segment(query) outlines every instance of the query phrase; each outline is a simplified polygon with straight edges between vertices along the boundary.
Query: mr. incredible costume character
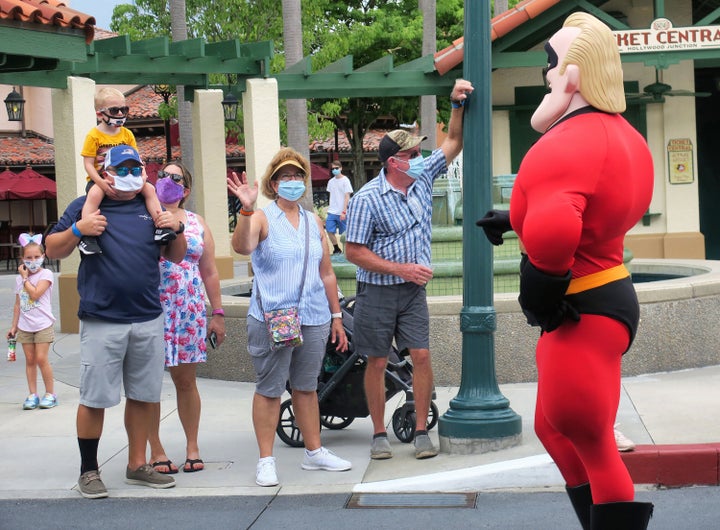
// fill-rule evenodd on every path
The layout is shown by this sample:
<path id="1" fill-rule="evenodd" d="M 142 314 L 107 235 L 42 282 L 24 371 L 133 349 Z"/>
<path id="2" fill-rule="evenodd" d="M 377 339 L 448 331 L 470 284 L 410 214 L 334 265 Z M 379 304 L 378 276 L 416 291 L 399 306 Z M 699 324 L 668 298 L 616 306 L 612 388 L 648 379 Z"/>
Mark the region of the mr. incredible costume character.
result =
<path id="1" fill-rule="evenodd" d="M 533 128 L 544 134 L 525 155 L 514 184 L 509 212 L 491 211 L 478 222 L 492 243 L 501 245 L 503 232 L 514 228 L 521 242 L 522 257 L 519 301 L 529 324 L 542 328 L 535 355 L 539 375 L 534 430 L 564 477 L 571 502 L 584 529 L 646 529 L 652 513 L 653 504 L 634 502 L 634 484 L 617 450 L 613 430 L 621 389 L 621 358 L 633 342 L 639 319 L 639 306 L 628 270 L 623 265 L 624 234 L 640 220 L 651 200 L 654 179 L 651 155 L 644 139 L 618 114 L 625 110 L 620 59 L 613 35 L 603 23 L 584 12 L 570 15 L 545 46 L 549 63 L 543 71 L 549 91 L 530 120 Z"/>

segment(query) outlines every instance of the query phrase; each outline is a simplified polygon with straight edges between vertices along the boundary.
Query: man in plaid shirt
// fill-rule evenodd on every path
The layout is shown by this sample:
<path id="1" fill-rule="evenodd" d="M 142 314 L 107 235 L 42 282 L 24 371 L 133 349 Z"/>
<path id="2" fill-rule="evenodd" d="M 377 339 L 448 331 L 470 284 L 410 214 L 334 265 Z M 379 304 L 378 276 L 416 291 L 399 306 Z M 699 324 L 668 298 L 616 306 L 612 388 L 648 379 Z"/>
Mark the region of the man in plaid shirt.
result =
<path id="1" fill-rule="evenodd" d="M 350 201 L 347 214 L 346 258 L 357 266 L 357 295 L 355 304 L 353 338 L 356 350 L 368 358 L 364 381 L 366 396 L 374 430 L 371 452 L 372 459 L 385 459 L 393 457 L 385 428 L 385 387 L 384 374 L 393 338 L 399 350 L 408 349 L 413 365 L 413 389 L 416 407 L 415 455 L 419 460 L 437 455 L 437 450 L 428 436 L 426 427 L 433 385 L 433 377 L 429 347 L 429 318 L 425 286 L 432 277 L 431 258 L 432 183 L 462 151 L 462 121 L 465 101 L 473 89 L 470 82 L 458 78 L 451 93 L 452 112 L 447 135 L 441 146 L 425 159 L 421 154 L 419 144 L 425 139 L 403 130 L 395 130 L 386 134 L 380 142 L 378 155 L 383 167 L 378 176 L 361 188 Z"/>

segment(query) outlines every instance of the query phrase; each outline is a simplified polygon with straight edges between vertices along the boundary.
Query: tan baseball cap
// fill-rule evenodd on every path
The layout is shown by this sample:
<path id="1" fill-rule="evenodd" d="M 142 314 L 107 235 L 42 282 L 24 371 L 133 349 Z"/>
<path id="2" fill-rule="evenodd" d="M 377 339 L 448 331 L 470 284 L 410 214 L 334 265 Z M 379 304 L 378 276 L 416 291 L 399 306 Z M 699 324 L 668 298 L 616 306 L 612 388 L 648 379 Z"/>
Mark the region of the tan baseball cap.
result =
<path id="1" fill-rule="evenodd" d="M 408 150 L 419 145 L 423 141 L 428 138 L 425 136 L 417 136 L 413 135 L 407 131 L 401 129 L 397 129 L 386 134 L 379 143 L 378 154 L 380 161 L 384 163 L 389 158 L 393 156 L 398 152 Z"/>

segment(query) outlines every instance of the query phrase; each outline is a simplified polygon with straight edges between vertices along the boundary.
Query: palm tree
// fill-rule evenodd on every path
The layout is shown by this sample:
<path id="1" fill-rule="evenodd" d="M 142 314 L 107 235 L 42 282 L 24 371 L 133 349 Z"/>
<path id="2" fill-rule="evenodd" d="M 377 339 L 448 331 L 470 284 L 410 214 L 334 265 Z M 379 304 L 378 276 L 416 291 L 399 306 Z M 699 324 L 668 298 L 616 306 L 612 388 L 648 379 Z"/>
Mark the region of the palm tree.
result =
<path id="1" fill-rule="evenodd" d="M 178 117 L 179 123 L 180 142 L 182 147 L 183 158 L 183 164 L 192 170 L 193 164 L 192 113 L 190 102 L 185 100 L 183 86 L 177 86 Z M 186 4 L 185 0 L 170 0 L 171 32 L 173 42 L 174 41 L 186 40 L 188 36 L 186 17 Z M 195 209 L 193 196 L 191 193 L 186 205 L 191 210 Z"/>
<path id="2" fill-rule="evenodd" d="M 286 68 L 299 62 L 303 57 L 301 10 L 301 0 L 282 0 L 283 28 L 283 37 Z M 287 107 L 287 140 L 288 146 L 293 148 L 309 160 L 309 147 L 307 107 L 306 99 L 291 99 L 286 101 Z M 302 206 L 307 209 L 313 209 L 312 193 L 308 193 L 301 201 Z"/>
<path id="3" fill-rule="evenodd" d="M 423 142 L 426 148 L 433 149 L 437 146 L 436 133 L 437 114 L 436 103 L 436 96 L 420 96 L 420 114 L 421 134 L 427 136 L 427 140 Z M 422 56 L 435 53 L 436 49 L 436 0 L 419 0 L 419 2 L 423 17 L 423 33 Z"/>

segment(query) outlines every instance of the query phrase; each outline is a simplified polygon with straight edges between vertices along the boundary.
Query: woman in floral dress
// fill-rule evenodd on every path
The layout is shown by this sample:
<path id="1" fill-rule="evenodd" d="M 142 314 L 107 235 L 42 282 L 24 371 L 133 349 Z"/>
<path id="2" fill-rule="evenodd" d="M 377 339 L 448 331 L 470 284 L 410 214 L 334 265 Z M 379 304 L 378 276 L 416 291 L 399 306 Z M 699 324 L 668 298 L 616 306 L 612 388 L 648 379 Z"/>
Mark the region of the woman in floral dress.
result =
<path id="1" fill-rule="evenodd" d="M 182 205 L 191 192 L 192 177 L 188 170 L 178 162 L 167 163 L 159 172 L 156 187 L 159 200 L 167 210 L 172 212 L 184 225 L 184 235 L 187 240 L 187 252 L 184 260 L 177 265 L 164 259 L 160 259 L 160 295 L 165 314 L 165 328 L 164 333 L 166 349 L 165 365 L 169 370 L 176 389 L 178 414 L 186 436 L 186 458 L 183 468 L 184 473 L 203 470 L 204 465 L 199 453 L 198 436 L 201 402 L 196 383 L 196 365 L 207 360 L 206 337 L 214 333 L 218 346 L 225 339 L 225 327 L 218 273 L 215 262 L 215 250 L 213 237 L 203 218 L 199 215 L 184 209 Z M 169 474 L 177 473 L 178 469 L 167 456 L 159 437 L 160 407 L 157 403 L 154 426 L 149 438 L 152 464 L 158 472 Z M 212 309 L 209 320 L 206 311 L 205 293 Z"/>

